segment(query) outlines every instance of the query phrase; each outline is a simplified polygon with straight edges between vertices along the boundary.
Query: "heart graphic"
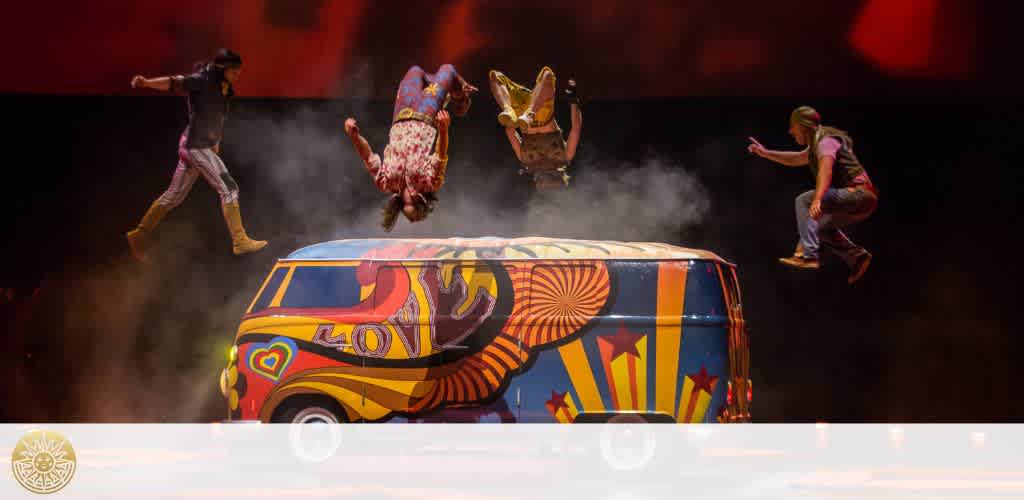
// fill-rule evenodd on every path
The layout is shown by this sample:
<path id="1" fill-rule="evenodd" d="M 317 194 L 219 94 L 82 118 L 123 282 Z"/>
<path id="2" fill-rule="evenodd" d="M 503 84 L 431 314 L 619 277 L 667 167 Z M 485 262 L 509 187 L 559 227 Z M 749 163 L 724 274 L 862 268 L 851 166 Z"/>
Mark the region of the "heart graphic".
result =
<path id="1" fill-rule="evenodd" d="M 280 360 L 280 356 L 278 352 L 271 352 L 259 360 L 259 364 L 264 368 L 268 370 L 274 370 Z"/>
<path id="2" fill-rule="evenodd" d="M 248 366 L 251 371 L 274 382 L 278 382 L 291 363 L 298 348 L 292 339 L 284 337 L 276 337 L 268 342 L 253 344 L 249 351 Z"/>

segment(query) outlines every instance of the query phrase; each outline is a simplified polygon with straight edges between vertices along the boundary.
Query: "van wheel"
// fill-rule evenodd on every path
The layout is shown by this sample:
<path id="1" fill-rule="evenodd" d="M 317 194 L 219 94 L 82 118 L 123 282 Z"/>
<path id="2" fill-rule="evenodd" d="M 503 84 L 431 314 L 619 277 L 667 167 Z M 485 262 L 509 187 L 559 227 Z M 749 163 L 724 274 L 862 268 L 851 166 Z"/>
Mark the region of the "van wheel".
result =
<path id="1" fill-rule="evenodd" d="M 647 423 L 647 420 L 641 416 L 636 414 L 630 414 L 627 413 L 623 414 L 617 414 L 608 419 L 606 423 L 623 423 L 627 424 L 634 423 Z"/>
<path id="2" fill-rule="evenodd" d="M 336 424 L 343 422 L 343 411 L 336 401 L 325 396 L 310 395 L 292 397 L 282 403 L 279 411 L 275 411 L 273 422 L 289 424 L 288 435 L 289 446 L 293 456 L 309 463 L 322 463 L 334 457 L 342 445 L 342 426 Z M 319 425 L 294 425 L 296 424 L 321 424 Z"/>
<path id="3" fill-rule="evenodd" d="M 343 409 L 335 400 L 326 396 L 316 395 L 301 395 L 291 397 L 282 402 L 275 411 L 271 418 L 271 423 L 290 423 L 303 424 L 320 423 L 333 424 L 345 422 Z"/>
<path id="4" fill-rule="evenodd" d="M 657 446 L 654 428 L 649 425 L 615 426 L 606 425 L 601 434 L 599 446 L 600 454 L 606 466 L 615 471 L 620 472 L 633 473 L 647 468 L 655 457 Z M 647 420 L 641 416 L 633 414 L 619 414 L 608 419 L 605 424 L 647 424 Z"/>
<path id="5" fill-rule="evenodd" d="M 292 419 L 292 423 L 302 424 L 313 423 L 320 423 L 335 424 L 340 422 L 336 414 L 329 409 L 318 407 L 309 407 L 298 412 Z"/>

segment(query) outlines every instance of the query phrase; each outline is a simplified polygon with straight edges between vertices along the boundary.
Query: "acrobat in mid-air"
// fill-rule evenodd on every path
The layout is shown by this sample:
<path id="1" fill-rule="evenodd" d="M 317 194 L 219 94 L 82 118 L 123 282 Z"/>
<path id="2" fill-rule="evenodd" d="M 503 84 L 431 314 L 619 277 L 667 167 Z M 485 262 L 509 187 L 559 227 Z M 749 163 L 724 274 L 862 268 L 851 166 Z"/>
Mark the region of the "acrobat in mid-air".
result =
<path id="1" fill-rule="evenodd" d="M 140 260 L 145 260 L 144 252 L 150 236 L 168 212 L 183 202 L 200 174 L 219 194 L 224 218 L 233 243 L 233 251 L 236 255 L 257 251 L 265 247 L 268 242 L 250 239 L 245 230 L 240 215 L 238 186 L 229 173 L 219 154 L 224 122 L 229 110 L 229 101 L 234 94 L 234 86 L 241 72 L 241 56 L 227 49 L 220 49 L 211 62 L 201 65 L 198 71 L 189 75 L 164 76 L 151 79 L 136 75 L 131 82 L 132 87 L 187 93 L 189 122 L 179 140 L 177 164 L 170 185 L 163 194 L 152 203 L 136 228 L 126 234 L 133 255 Z"/>
<path id="2" fill-rule="evenodd" d="M 493 70 L 489 73 L 490 87 L 500 109 L 498 121 L 504 127 L 508 139 L 522 167 L 520 173 L 532 175 L 537 192 L 562 189 L 569 185 L 569 177 L 566 170 L 575 156 L 582 128 L 582 112 L 575 81 L 570 79 L 565 94 L 570 103 L 572 127 L 568 135 L 568 140 L 563 139 L 562 131 L 555 119 L 556 76 L 549 67 L 544 67 L 537 76 L 533 90 L 515 82 L 499 71 Z"/>
<path id="3" fill-rule="evenodd" d="M 439 190 L 444 183 L 448 160 L 448 131 L 450 123 L 449 109 L 457 116 L 464 116 L 471 106 L 471 95 L 478 89 L 465 81 L 451 64 L 444 64 L 433 74 L 426 73 L 420 66 L 411 66 L 400 83 L 394 107 L 388 145 L 384 148 L 383 157 L 373 152 L 368 142 L 361 134 L 355 118 L 348 118 L 345 123 L 345 130 L 379 190 L 390 195 L 386 201 L 382 226 L 390 233 L 401 211 L 410 222 L 422 221 L 432 210 Z"/>
<path id="4" fill-rule="evenodd" d="M 793 256 L 778 259 L 785 265 L 801 269 L 819 269 L 819 247 L 821 243 L 843 260 L 852 269 L 847 282 L 853 284 L 861 278 L 869 266 L 872 256 L 867 250 L 851 241 L 840 229 L 866 219 L 876 210 L 879 194 L 853 151 L 853 141 L 845 131 L 822 125 L 819 113 L 809 106 L 802 106 L 791 112 L 789 132 L 798 144 L 807 148 L 798 152 L 775 151 L 766 149 L 754 137 L 750 138 L 749 152 L 784 165 L 797 167 L 808 165 L 816 181 L 815 189 L 799 195 L 795 201 L 797 227 L 800 239 Z"/>

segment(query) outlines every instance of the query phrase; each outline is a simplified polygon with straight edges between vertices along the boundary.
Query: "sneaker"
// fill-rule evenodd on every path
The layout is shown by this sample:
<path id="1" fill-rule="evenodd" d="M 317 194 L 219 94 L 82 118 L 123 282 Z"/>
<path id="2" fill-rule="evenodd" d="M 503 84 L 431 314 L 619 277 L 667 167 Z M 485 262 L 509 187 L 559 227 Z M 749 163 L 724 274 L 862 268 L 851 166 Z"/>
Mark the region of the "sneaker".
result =
<path id="1" fill-rule="evenodd" d="M 817 270 L 821 267 L 818 259 L 810 259 L 799 256 L 792 256 L 794 257 L 779 258 L 779 262 L 789 267 L 800 269 L 813 270 Z"/>
<path id="2" fill-rule="evenodd" d="M 535 118 L 535 113 L 532 111 L 525 111 L 517 120 L 516 125 L 520 130 L 525 132 L 532 124 Z"/>
<path id="3" fill-rule="evenodd" d="M 512 108 L 507 108 L 498 115 L 498 121 L 501 126 L 507 128 L 517 127 L 517 118 Z"/>
<path id="4" fill-rule="evenodd" d="M 866 272 L 870 264 L 872 257 L 871 253 L 867 253 L 859 258 L 852 268 L 852 272 L 848 279 L 848 283 L 852 285 L 860 279 Z"/>

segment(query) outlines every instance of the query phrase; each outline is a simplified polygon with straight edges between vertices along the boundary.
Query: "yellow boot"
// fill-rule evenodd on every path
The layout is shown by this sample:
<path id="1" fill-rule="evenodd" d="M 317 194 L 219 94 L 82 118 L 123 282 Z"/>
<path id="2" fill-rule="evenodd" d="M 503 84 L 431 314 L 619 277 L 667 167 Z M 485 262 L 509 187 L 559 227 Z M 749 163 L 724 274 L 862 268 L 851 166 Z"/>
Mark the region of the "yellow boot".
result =
<path id="1" fill-rule="evenodd" d="M 154 201 L 149 208 L 136 228 L 125 234 L 128 241 L 132 254 L 137 260 L 144 262 L 146 258 L 144 254 L 148 241 L 148 236 L 159 224 L 167 213 L 170 211 L 171 207 Z"/>
<path id="2" fill-rule="evenodd" d="M 241 220 L 239 203 L 234 203 L 222 204 L 223 214 L 233 242 L 233 251 L 235 255 L 258 251 L 267 246 L 267 241 L 255 240 L 248 237 Z"/>

